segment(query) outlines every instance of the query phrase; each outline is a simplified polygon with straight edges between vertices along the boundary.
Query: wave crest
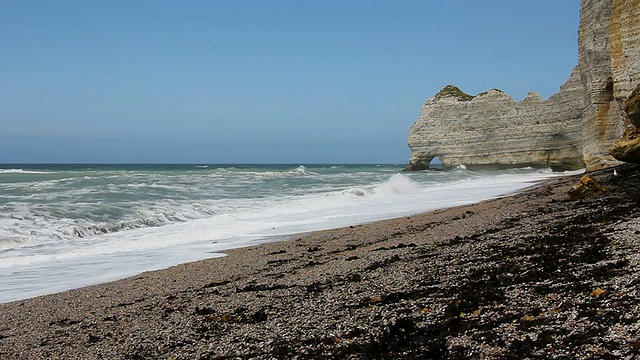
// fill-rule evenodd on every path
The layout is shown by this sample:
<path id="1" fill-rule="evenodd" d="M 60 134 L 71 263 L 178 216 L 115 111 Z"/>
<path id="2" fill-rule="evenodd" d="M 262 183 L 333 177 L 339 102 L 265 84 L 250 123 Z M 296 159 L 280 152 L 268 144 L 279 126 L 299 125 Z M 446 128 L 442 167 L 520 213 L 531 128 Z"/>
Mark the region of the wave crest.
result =
<path id="1" fill-rule="evenodd" d="M 414 194 L 420 192 L 420 185 L 409 178 L 409 177 L 402 174 L 394 174 L 391 178 L 382 184 L 378 186 L 375 190 L 375 194 L 388 195 L 401 195 Z"/>
<path id="2" fill-rule="evenodd" d="M 352 188 L 347 191 L 351 194 L 360 197 L 367 196 L 385 196 L 404 195 L 417 194 L 420 190 L 420 185 L 405 175 L 401 174 L 394 174 L 393 176 L 383 183 L 373 187 L 364 187 Z"/>
<path id="3" fill-rule="evenodd" d="M 29 170 L 17 169 L 0 169 L 0 174 L 52 174 L 52 172 L 42 171 Z"/>

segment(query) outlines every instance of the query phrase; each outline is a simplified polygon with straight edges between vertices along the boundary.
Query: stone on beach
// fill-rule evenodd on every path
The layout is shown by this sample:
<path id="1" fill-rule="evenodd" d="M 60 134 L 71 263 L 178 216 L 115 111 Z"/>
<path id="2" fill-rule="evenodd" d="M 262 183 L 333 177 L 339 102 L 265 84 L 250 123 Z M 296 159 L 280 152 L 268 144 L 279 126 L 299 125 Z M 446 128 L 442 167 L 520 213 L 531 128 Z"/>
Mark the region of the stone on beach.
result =
<path id="1" fill-rule="evenodd" d="M 606 189 L 590 176 L 584 175 L 577 184 L 572 187 L 568 192 L 568 200 L 573 200 L 584 199 L 585 197 L 594 196 L 602 192 L 606 191 Z"/>

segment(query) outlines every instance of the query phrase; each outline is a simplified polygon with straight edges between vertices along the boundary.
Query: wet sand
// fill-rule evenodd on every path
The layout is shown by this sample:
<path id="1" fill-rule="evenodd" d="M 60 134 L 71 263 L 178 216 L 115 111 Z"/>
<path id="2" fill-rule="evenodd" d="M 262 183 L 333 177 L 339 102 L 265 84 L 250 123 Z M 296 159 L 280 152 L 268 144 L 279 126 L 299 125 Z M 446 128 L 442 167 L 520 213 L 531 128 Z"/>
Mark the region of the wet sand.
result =
<path id="1" fill-rule="evenodd" d="M 622 358 L 640 355 L 640 166 L 622 165 L 614 177 L 612 168 L 590 174 L 608 190 L 597 197 L 568 202 L 567 192 L 581 176 L 554 179 L 513 196 L 393 220 L 302 235 L 286 241 L 227 251 L 229 256 L 185 264 L 110 283 L 0 305 L 0 359 L 62 358 L 67 359 L 218 359 L 247 358 L 266 359 L 319 358 L 390 359 L 525 358 Z"/>

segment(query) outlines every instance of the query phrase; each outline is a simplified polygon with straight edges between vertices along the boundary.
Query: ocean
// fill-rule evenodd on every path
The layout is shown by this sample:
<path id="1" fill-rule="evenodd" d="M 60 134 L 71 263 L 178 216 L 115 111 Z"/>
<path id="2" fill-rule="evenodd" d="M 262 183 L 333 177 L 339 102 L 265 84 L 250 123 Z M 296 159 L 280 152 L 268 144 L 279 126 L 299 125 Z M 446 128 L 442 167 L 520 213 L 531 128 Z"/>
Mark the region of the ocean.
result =
<path id="1" fill-rule="evenodd" d="M 547 178 L 569 174 L 527 168 L 488 172 L 474 172 L 462 167 L 447 171 L 401 172 L 403 165 L 93 165 L 84 164 L 67 165 L 0 165 L 0 303 L 56 292 L 131 276 L 144 271 L 164 268 L 181 263 L 220 256 L 222 250 L 253 245 L 286 238 L 292 234 L 358 224 L 476 202 L 517 192 Z"/>

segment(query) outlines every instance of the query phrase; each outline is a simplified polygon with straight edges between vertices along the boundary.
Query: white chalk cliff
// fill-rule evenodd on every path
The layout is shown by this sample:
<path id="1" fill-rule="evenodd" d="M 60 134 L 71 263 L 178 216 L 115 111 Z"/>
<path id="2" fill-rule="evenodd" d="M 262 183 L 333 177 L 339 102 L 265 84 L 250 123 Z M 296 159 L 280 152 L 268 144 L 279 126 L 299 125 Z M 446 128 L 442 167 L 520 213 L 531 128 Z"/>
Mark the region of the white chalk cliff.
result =
<path id="1" fill-rule="evenodd" d="M 625 112 L 625 103 L 640 83 L 640 0 L 582 0 L 579 34 L 579 60 L 569 79 L 556 94 L 545 101 L 532 92 L 523 100 L 517 103 L 508 95 L 496 89 L 473 96 L 466 94 L 454 86 L 448 85 L 423 105 L 416 123 L 410 128 L 408 144 L 412 152 L 408 170 L 426 169 L 433 157 L 439 157 L 443 167 L 462 165 L 471 166 L 547 166 L 559 169 L 586 168 L 590 170 L 615 165 L 619 163 L 610 153 L 610 149 L 627 129 L 633 126 Z"/>

